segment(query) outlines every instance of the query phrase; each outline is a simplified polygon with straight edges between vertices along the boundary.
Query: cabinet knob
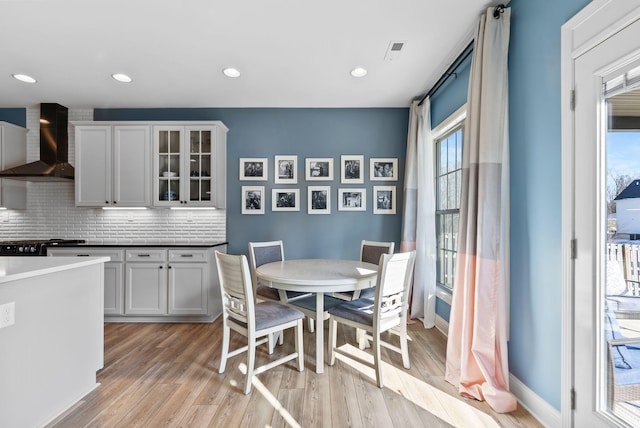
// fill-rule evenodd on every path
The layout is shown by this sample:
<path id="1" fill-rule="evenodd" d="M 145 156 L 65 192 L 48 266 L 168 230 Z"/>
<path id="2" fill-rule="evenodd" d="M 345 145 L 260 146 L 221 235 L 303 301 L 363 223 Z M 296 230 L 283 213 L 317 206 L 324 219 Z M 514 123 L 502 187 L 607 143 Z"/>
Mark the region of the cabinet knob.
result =
<path id="1" fill-rule="evenodd" d="M 113 201 L 113 204 L 117 204 L 117 201 Z"/>
<path id="2" fill-rule="evenodd" d="M 105 201 L 105 204 L 109 204 L 109 201 Z"/>
<path id="3" fill-rule="evenodd" d="M 169 264 L 168 269 L 171 269 L 173 267 L 170 265 Z"/>
<path id="4" fill-rule="evenodd" d="M 159 269 L 163 269 L 163 268 L 162 264 L 160 267 L 159 265 Z"/>

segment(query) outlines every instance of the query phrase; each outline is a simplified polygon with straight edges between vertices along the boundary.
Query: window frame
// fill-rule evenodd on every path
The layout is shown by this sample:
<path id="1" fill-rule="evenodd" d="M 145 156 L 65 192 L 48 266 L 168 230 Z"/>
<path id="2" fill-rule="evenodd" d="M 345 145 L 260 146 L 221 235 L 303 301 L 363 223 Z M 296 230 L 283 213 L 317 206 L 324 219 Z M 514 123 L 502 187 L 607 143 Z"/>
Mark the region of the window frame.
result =
<path id="1" fill-rule="evenodd" d="M 439 196 L 438 187 L 440 175 L 439 169 L 440 163 L 438 144 L 450 135 L 461 130 L 461 136 L 464 140 L 465 123 L 467 112 L 467 106 L 466 103 L 431 130 L 431 139 L 433 143 L 434 159 L 434 175 L 433 179 L 436 198 L 436 207 L 439 207 Z M 436 296 L 447 303 L 451 304 L 453 286 L 450 288 L 440 282 L 438 277 L 436 277 Z M 459 214 L 461 208 L 454 209 L 436 210 L 435 214 L 436 218 L 436 228 L 439 221 L 440 216 L 448 214 Z M 436 258 L 439 263 L 439 254 L 440 248 L 436 242 Z M 461 164 L 460 169 L 462 169 L 462 158 L 463 154 L 461 151 Z M 436 229 L 437 235 L 440 229 Z"/>

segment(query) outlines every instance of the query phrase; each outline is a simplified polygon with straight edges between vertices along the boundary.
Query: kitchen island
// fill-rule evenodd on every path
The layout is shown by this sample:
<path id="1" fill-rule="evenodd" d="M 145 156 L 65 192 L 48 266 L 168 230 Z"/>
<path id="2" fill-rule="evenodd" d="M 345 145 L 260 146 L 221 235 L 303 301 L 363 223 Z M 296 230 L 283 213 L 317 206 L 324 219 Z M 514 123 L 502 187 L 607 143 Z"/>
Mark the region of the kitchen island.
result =
<path id="1" fill-rule="evenodd" d="M 109 259 L 105 257 L 78 258 L 72 257 L 0 257 L 0 325 L 10 324 L 0 329 L 0 427 L 39 427 L 48 423 L 96 387 L 96 371 L 103 367 L 103 307 L 104 265 Z M 14 318 L 13 323 L 6 318 Z"/>

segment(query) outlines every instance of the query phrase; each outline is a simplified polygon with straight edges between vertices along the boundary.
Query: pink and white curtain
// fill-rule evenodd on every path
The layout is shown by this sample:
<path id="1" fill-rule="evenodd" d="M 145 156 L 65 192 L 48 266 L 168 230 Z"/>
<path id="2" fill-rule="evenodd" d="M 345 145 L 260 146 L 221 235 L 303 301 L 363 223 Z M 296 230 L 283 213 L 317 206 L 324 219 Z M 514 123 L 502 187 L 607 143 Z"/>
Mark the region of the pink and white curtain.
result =
<path id="1" fill-rule="evenodd" d="M 513 411 L 517 406 L 516 398 L 509 390 L 509 376 L 507 348 L 508 329 L 509 235 L 509 153 L 508 130 L 508 86 L 507 65 L 510 28 L 510 8 L 494 18 L 492 6 L 480 20 L 475 41 L 469 88 L 467 116 L 463 144 L 462 194 L 460 213 L 458 252 L 448 336 L 445 379 L 457 387 L 461 395 L 487 401 L 494 410 L 501 413 Z"/>
<path id="2" fill-rule="evenodd" d="M 410 318 L 422 318 L 425 328 L 432 328 L 435 324 L 436 276 L 436 242 L 435 219 L 434 163 L 433 142 L 431 136 L 430 101 L 427 97 L 421 104 L 417 100 L 411 104 L 405 167 L 403 222 L 400 252 L 416 250 L 416 254 L 410 311 Z"/>

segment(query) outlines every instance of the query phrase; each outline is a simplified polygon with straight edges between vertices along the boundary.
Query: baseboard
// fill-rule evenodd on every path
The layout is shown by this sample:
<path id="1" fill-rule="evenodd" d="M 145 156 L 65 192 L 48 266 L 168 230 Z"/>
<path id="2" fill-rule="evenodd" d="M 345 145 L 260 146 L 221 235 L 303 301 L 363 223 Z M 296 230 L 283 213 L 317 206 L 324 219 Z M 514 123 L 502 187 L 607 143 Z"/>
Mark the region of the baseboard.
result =
<path id="1" fill-rule="evenodd" d="M 510 390 L 516 397 L 520 405 L 535 417 L 540 423 L 546 427 L 562 427 L 562 422 L 561 413 L 547 402 L 536 394 L 516 377 L 510 373 L 509 378 L 509 386 Z M 448 322 L 436 314 L 435 327 L 446 336 L 448 331 Z"/>
<path id="2" fill-rule="evenodd" d="M 514 375 L 510 374 L 510 386 L 509 384 L 510 390 L 517 398 L 520 404 L 540 422 L 544 427 L 561 427 L 562 423 L 561 412 L 556 409 L 536 394 L 517 378 Z"/>

